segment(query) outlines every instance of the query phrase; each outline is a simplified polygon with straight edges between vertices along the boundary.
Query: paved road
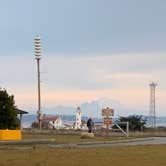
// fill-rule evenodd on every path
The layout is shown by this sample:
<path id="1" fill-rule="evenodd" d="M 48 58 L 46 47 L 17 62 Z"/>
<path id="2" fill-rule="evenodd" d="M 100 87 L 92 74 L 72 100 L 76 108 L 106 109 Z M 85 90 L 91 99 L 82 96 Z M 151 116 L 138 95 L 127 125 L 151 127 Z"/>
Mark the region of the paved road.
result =
<path id="1" fill-rule="evenodd" d="M 130 146 L 135 145 L 149 145 L 162 144 L 166 144 L 166 137 L 148 137 L 150 138 L 142 139 L 141 139 L 137 141 L 126 142 L 112 143 L 95 144 L 91 144 L 85 145 L 87 144 L 78 145 L 78 147 L 98 147 L 113 146 L 128 146 L 132 145 Z"/>
<path id="2" fill-rule="evenodd" d="M 7 145 L 5 146 L 1 145 L 0 148 L 0 150 L 5 149 L 14 149 L 21 150 L 41 148 L 84 148 L 99 147 L 103 147 L 120 146 L 126 146 L 143 145 L 148 145 L 161 144 L 166 145 L 166 137 L 150 137 L 148 138 L 142 138 L 138 139 L 126 140 L 114 142 L 95 142 L 97 143 L 92 142 L 86 143 L 68 144 L 60 144 L 58 145 L 52 144 L 38 145 L 36 144 L 32 146 L 33 145 L 25 146 L 20 145 L 14 146 Z"/>

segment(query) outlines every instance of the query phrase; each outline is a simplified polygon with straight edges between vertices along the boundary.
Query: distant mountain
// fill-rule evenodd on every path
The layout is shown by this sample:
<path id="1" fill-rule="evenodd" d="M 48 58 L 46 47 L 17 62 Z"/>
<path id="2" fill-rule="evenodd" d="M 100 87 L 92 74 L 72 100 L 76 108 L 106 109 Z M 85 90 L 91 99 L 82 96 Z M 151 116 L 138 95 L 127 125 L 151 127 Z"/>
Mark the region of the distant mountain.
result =
<path id="1" fill-rule="evenodd" d="M 95 101 L 89 102 L 87 102 L 80 104 L 80 108 L 81 108 L 82 115 L 90 117 L 101 117 L 101 112 L 102 108 L 108 107 L 113 108 L 116 110 L 115 113 L 120 113 L 118 112 L 125 109 L 124 107 L 119 101 L 113 100 L 106 98 L 102 98 Z M 43 112 L 47 114 L 58 114 L 71 115 L 75 114 L 76 108 L 77 107 L 59 105 L 52 108 L 43 108 Z"/>
<path id="2" fill-rule="evenodd" d="M 103 98 L 90 102 L 85 102 L 81 104 L 80 105 L 82 115 L 82 119 L 86 121 L 89 118 L 87 117 L 91 117 L 95 120 L 93 121 L 102 121 L 101 111 L 103 107 L 104 108 L 109 107 L 114 109 L 115 110 L 115 114 L 114 118 L 116 118 L 120 116 L 125 116 L 135 114 L 143 115 L 143 113 L 147 111 L 144 110 L 140 111 L 142 109 L 138 110 L 131 110 L 127 109 L 118 101 L 107 98 Z M 42 108 L 43 114 L 56 115 L 60 115 L 62 119 L 63 123 L 65 123 L 72 124 L 75 120 L 75 118 L 76 106 L 69 106 L 59 105 L 52 108 Z M 33 123 L 31 122 L 37 121 L 36 115 L 24 115 L 23 118 L 23 125 L 24 127 L 28 127 Z M 160 119 L 156 122 L 161 125 L 165 124 L 165 119 Z"/>
<path id="3" fill-rule="evenodd" d="M 80 106 L 82 110 L 83 114 L 94 117 L 101 117 L 101 111 L 102 109 L 107 107 L 112 108 L 115 110 L 115 115 L 118 109 L 119 112 L 119 110 L 123 110 L 124 108 L 124 107 L 119 101 L 113 100 L 106 98 L 102 98 L 100 99 L 99 99 L 95 101 L 84 103 L 80 105 Z"/>

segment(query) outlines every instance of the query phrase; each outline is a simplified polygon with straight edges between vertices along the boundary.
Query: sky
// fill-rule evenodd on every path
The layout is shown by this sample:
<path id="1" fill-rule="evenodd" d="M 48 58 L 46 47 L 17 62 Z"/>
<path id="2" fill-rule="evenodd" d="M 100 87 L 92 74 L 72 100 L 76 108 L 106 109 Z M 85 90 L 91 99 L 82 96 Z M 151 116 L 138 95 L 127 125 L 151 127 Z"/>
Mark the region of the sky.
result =
<path id="1" fill-rule="evenodd" d="M 21 108 L 31 112 L 36 111 L 37 107 L 37 82 L 36 63 L 34 57 L 34 36 L 40 35 L 42 42 L 42 46 L 43 50 L 41 62 L 41 79 L 42 107 L 53 107 L 59 105 L 70 105 L 75 106 L 85 102 L 89 102 L 105 98 L 116 100 L 130 110 L 132 115 L 141 113 L 145 114 L 149 114 L 149 84 L 152 80 L 158 83 L 156 94 L 156 107 L 157 115 L 162 116 L 166 116 L 166 105 L 165 101 L 166 95 L 166 28 L 166 1 L 162 0 L 92 0 L 29 0 L 0 0 L 0 77 L 0 86 L 6 89 L 11 94 L 15 94 L 16 105 Z"/>

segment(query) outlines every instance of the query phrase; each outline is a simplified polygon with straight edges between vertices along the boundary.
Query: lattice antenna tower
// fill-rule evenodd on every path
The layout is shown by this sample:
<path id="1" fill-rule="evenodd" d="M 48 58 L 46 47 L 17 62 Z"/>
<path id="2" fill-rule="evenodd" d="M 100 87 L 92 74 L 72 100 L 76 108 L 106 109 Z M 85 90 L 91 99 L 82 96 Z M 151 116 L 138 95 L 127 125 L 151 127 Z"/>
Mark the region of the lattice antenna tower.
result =
<path id="1" fill-rule="evenodd" d="M 150 125 L 152 128 L 156 128 L 156 91 L 155 93 L 157 84 L 158 83 L 152 82 L 149 84 L 150 88 L 150 104 L 149 119 Z"/>

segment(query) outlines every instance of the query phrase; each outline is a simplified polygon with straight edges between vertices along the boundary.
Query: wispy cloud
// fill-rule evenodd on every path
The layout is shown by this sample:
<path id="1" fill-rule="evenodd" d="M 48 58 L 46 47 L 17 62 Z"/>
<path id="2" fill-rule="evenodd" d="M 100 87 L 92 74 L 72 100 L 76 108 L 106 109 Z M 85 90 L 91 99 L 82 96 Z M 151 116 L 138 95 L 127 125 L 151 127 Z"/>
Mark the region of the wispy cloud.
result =
<path id="1" fill-rule="evenodd" d="M 165 79 L 166 71 L 165 63 L 166 59 L 165 53 L 148 54 L 144 53 L 130 53 L 132 54 L 93 55 L 88 57 L 83 55 L 78 56 L 58 55 L 45 55 L 41 61 L 41 75 L 42 103 L 44 107 L 48 107 L 60 104 L 75 105 L 83 102 L 96 100 L 99 98 L 105 97 L 118 100 L 123 104 L 129 107 L 134 107 L 147 108 L 149 103 L 149 83 L 154 80 L 159 83 L 157 90 L 159 93 L 158 97 L 158 102 L 162 108 L 162 111 L 165 106 L 164 100 L 166 91 L 166 77 Z M 1 57 L 0 65 L 4 70 L 0 70 L 1 78 L 1 86 L 8 89 L 10 93 L 15 94 L 17 104 L 24 108 L 35 108 L 37 104 L 37 86 L 36 63 L 34 58 L 26 56 L 8 56 L 4 57 Z"/>

